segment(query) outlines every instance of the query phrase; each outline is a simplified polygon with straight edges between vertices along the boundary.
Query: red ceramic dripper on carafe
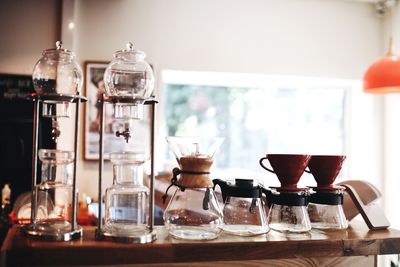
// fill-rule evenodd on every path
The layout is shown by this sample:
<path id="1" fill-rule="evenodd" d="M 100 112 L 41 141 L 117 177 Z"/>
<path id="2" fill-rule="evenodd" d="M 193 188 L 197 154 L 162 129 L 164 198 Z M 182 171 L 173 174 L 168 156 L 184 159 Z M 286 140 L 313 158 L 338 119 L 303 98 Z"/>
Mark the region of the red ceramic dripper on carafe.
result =
<path id="1" fill-rule="evenodd" d="M 330 188 L 334 189 L 335 186 L 333 184 L 337 177 L 341 169 L 346 156 L 342 155 L 313 155 L 310 160 L 308 164 L 309 171 L 307 170 L 305 171 L 312 174 L 317 183 L 317 188 L 323 189 L 324 188 L 328 189 Z"/>
<path id="2" fill-rule="evenodd" d="M 302 233 L 311 230 L 311 223 L 307 212 L 308 198 L 308 188 L 299 188 L 297 184 L 305 170 L 310 159 L 310 155 L 296 154 L 267 154 L 266 156 L 260 159 L 259 164 L 266 170 L 276 174 L 281 184 L 281 187 L 270 187 L 275 190 L 266 190 L 267 200 L 269 206 L 270 206 L 268 218 L 269 227 L 275 231 L 284 232 Z M 267 158 L 272 168 L 273 169 L 266 167 L 264 163 Z"/>
<path id="3" fill-rule="evenodd" d="M 298 190 L 297 184 L 300 178 L 304 172 L 309 162 L 311 156 L 302 154 L 268 154 L 264 157 L 259 160 L 261 167 L 268 171 L 276 174 L 281 184 L 281 189 L 290 190 Z M 263 161 L 267 159 L 270 163 L 272 169 L 270 169 L 264 165 Z"/>
<path id="4" fill-rule="evenodd" d="M 309 200 L 308 211 L 312 227 L 318 229 L 345 229 L 349 226 L 343 209 L 344 193 L 345 188 L 340 186 L 333 185 L 333 184 L 339 173 L 342 167 L 343 162 L 346 157 L 342 155 L 312 155 L 308 164 L 309 172 L 307 169 L 306 172 L 312 173 L 317 183 L 317 187 L 311 187 L 314 192 L 310 194 Z"/>

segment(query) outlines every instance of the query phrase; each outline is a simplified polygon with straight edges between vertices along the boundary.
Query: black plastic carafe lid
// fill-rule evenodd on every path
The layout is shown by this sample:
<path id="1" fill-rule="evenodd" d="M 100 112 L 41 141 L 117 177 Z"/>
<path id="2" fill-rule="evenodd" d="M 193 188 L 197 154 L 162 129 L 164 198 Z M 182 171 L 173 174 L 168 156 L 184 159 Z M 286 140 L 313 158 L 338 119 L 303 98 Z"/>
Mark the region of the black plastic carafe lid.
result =
<path id="1" fill-rule="evenodd" d="M 296 194 L 292 192 L 280 192 L 277 194 L 266 190 L 265 192 L 267 196 L 268 204 L 269 208 L 273 204 L 285 206 L 307 206 L 309 202 L 309 196 L 305 194 Z"/>
<path id="2" fill-rule="evenodd" d="M 214 186 L 219 185 L 221 189 L 223 199 L 224 203 L 227 197 L 233 197 L 250 198 L 254 199 L 255 198 L 261 198 L 262 194 L 262 187 L 259 185 L 254 186 L 253 181 L 252 179 L 235 179 L 235 183 L 229 182 L 219 179 L 215 179 L 213 180 Z"/>
<path id="3" fill-rule="evenodd" d="M 344 196 L 344 192 L 325 191 L 318 191 L 314 193 L 312 193 L 309 197 L 309 202 L 317 204 L 332 205 L 343 205 Z"/>

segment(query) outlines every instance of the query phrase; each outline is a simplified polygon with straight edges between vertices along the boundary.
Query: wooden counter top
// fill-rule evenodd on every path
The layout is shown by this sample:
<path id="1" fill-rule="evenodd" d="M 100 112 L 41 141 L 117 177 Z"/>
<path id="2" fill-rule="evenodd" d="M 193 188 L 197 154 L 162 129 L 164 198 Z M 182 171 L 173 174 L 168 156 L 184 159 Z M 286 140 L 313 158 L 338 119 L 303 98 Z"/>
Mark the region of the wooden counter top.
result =
<path id="1" fill-rule="evenodd" d="M 271 231 L 266 235 L 248 238 L 244 237 L 238 237 L 222 234 L 220 238 L 212 241 L 189 241 L 177 240 L 170 237 L 164 227 L 156 227 L 158 234 L 158 238 L 154 243 L 146 244 L 126 244 L 94 240 L 94 227 L 84 228 L 84 237 L 80 240 L 69 242 L 45 242 L 32 239 L 22 235 L 18 226 L 11 228 L 1 248 L 2 263 L 8 266 L 44 265 L 53 266 L 60 265 L 64 266 L 79 265 L 107 265 L 130 264 L 194 262 L 215 261 L 233 261 L 300 258 L 331 257 L 356 256 L 391 254 L 400 254 L 400 231 L 392 229 L 370 231 L 363 222 L 352 222 L 348 230 L 340 231 L 325 231 L 313 230 L 308 234 L 299 234 L 285 235 L 277 232 Z"/>

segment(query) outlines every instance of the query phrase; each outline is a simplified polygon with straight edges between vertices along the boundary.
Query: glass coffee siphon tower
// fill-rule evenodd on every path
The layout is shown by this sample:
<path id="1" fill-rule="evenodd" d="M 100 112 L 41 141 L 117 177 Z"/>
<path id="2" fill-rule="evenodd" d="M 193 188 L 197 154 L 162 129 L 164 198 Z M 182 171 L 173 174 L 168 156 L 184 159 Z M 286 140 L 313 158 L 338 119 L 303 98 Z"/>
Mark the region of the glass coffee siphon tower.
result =
<path id="1" fill-rule="evenodd" d="M 104 74 L 105 92 L 100 98 L 99 171 L 98 199 L 99 197 L 98 224 L 96 235 L 97 240 L 108 240 L 120 242 L 139 243 L 153 242 L 156 238 L 154 228 L 154 155 L 155 115 L 155 106 L 157 102 L 152 96 L 154 85 L 154 76 L 151 66 L 144 60 L 145 55 L 142 51 L 133 50 L 133 43 L 128 43 L 125 49 L 115 52 L 114 58 L 107 67 Z M 114 121 L 123 124 L 123 129 L 115 131 L 115 135 L 122 138 L 129 145 L 137 132 L 133 131 L 133 120 L 142 120 L 144 116 L 144 105 L 149 106 L 150 126 L 150 153 L 139 149 L 110 152 L 110 160 L 113 166 L 113 184 L 105 190 L 104 203 L 105 208 L 104 221 L 102 214 L 102 203 L 103 195 L 102 182 L 103 178 L 104 154 L 105 108 L 106 104 L 114 104 Z M 144 165 L 150 159 L 150 188 L 143 185 Z"/>
<path id="2" fill-rule="evenodd" d="M 62 43 L 58 41 L 55 48 L 44 50 L 41 58 L 36 64 L 33 71 L 33 83 L 36 93 L 31 95 L 31 99 L 34 103 L 33 118 L 32 184 L 31 217 L 31 223 L 21 228 L 27 235 L 46 240 L 61 241 L 67 241 L 82 237 L 82 229 L 77 223 L 77 189 L 76 185 L 77 171 L 77 155 L 79 140 L 78 135 L 80 126 L 79 122 L 80 104 L 87 99 L 80 94 L 82 83 L 82 69 L 76 61 L 74 52 L 62 48 Z M 68 134 L 65 128 L 61 131 L 67 120 L 71 118 L 71 107 L 75 103 L 75 114 L 73 151 L 57 149 L 60 145 L 58 141 L 62 134 Z M 39 148 L 39 132 L 41 121 L 46 118 L 51 119 L 52 129 L 50 135 L 55 148 Z M 38 168 L 38 157 L 41 163 L 41 182 L 37 184 Z"/>

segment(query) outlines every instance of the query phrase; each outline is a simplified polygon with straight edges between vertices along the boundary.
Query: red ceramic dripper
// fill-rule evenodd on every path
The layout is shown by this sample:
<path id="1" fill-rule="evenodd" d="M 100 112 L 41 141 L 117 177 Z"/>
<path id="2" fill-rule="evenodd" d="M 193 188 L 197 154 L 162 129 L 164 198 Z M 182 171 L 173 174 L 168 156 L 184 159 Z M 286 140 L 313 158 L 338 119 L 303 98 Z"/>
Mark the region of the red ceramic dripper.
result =
<path id="1" fill-rule="evenodd" d="M 260 159 L 259 163 L 264 169 L 268 171 L 276 174 L 281 184 L 281 189 L 297 189 L 297 184 L 300 178 L 304 172 L 308 164 L 311 157 L 310 155 L 298 154 L 267 154 L 266 156 Z M 272 169 L 267 168 L 263 163 L 264 159 L 268 159 L 272 168 Z"/>
<path id="2" fill-rule="evenodd" d="M 346 156 L 342 155 L 312 155 L 310 160 L 308 164 L 309 171 L 307 170 L 305 171 L 311 173 L 314 177 L 317 183 L 317 188 L 326 188 L 333 187 L 333 184 L 339 173 L 341 169 Z"/>

